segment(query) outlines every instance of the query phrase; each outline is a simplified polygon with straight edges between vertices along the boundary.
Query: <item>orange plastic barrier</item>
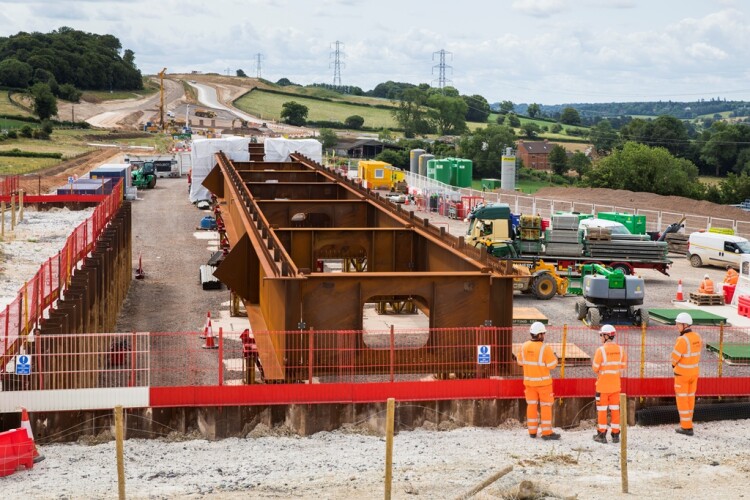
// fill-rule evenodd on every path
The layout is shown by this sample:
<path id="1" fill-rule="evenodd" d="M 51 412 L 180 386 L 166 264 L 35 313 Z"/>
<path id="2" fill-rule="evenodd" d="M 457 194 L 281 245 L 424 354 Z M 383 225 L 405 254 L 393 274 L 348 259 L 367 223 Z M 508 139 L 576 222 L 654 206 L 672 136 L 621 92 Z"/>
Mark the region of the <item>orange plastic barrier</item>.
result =
<path id="1" fill-rule="evenodd" d="M 33 468 L 34 458 L 34 443 L 29 437 L 27 431 L 22 428 L 12 430 L 0 433 L 0 477 L 11 475 L 21 466 L 25 466 L 26 470 Z"/>

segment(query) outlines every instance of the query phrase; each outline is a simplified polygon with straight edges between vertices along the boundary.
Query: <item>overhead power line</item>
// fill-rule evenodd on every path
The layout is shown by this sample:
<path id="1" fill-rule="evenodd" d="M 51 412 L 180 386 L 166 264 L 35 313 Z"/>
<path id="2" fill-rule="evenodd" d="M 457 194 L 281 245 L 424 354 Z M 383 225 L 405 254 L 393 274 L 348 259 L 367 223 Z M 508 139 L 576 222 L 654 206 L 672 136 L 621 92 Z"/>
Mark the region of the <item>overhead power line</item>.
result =
<path id="1" fill-rule="evenodd" d="M 442 49 L 433 53 L 433 62 L 438 55 L 439 64 L 433 66 L 432 74 L 435 75 L 435 69 L 438 69 L 437 87 L 443 92 L 448 83 L 452 83 L 452 81 L 446 78 L 446 70 L 450 70 L 452 76 L 452 66 L 446 65 L 446 56 L 449 56 L 452 61 L 452 53 Z"/>

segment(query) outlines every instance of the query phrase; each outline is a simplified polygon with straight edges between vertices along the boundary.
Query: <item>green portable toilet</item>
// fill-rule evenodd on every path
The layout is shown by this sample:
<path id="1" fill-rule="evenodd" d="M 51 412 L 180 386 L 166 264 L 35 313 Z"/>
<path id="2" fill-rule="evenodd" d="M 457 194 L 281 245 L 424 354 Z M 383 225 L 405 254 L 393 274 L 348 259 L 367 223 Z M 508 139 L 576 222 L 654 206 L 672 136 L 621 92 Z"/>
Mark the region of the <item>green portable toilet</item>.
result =
<path id="1" fill-rule="evenodd" d="M 464 188 L 472 186 L 473 164 L 472 160 L 466 159 L 455 159 L 456 171 L 455 186 Z"/>

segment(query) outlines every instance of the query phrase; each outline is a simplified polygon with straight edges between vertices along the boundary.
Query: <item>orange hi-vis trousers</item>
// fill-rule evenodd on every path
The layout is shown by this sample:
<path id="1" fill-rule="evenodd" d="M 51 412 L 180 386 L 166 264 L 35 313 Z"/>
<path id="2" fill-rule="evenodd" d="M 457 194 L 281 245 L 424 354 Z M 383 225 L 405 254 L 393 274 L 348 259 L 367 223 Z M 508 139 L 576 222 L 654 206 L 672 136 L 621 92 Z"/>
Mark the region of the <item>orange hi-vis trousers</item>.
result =
<path id="1" fill-rule="evenodd" d="M 596 393 L 596 403 L 598 430 L 600 432 L 606 432 L 610 427 L 612 435 L 620 433 L 620 408 L 619 404 L 620 395 L 619 391 L 614 393 Z M 611 413 L 611 422 L 609 428 L 607 424 L 607 413 L 608 409 Z"/>
<path id="2" fill-rule="evenodd" d="M 687 376 L 683 375 L 675 375 L 674 387 L 675 391 L 677 408 L 679 413 L 681 429 L 692 429 L 693 423 L 692 424 L 695 402 L 695 396 L 697 388 L 698 375 Z"/>
<path id="3" fill-rule="evenodd" d="M 536 435 L 539 427 L 541 427 L 542 435 L 548 435 L 552 434 L 552 407 L 554 403 L 553 385 L 549 385 L 536 387 L 530 386 L 525 386 L 525 397 L 527 404 L 527 426 L 530 435 Z M 541 422 L 538 407 L 541 406 Z"/>

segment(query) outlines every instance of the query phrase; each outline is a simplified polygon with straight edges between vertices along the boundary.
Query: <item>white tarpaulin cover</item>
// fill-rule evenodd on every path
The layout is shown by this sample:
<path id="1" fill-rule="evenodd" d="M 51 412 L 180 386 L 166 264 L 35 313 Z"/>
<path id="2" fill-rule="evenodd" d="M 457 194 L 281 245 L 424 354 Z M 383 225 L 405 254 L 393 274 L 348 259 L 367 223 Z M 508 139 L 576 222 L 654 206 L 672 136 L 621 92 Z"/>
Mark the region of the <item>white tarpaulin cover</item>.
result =
<path id="1" fill-rule="evenodd" d="M 289 161 L 289 154 L 296 152 L 300 153 L 318 163 L 322 163 L 322 144 L 318 141 L 314 139 L 296 139 L 274 138 L 268 138 L 264 141 L 265 147 L 265 161 L 270 162 L 284 162 Z"/>
<path id="2" fill-rule="evenodd" d="M 221 151 L 231 160 L 241 162 L 249 162 L 249 138 L 243 137 L 226 137 L 213 139 L 197 139 L 192 142 L 191 160 L 192 170 L 191 188 L 189 197 L 191 202 L 195 203 L 202 200 L 210 200 L 210 192 L 202 186 L 202 182 L 216 164 L 215 154 Z"/>

